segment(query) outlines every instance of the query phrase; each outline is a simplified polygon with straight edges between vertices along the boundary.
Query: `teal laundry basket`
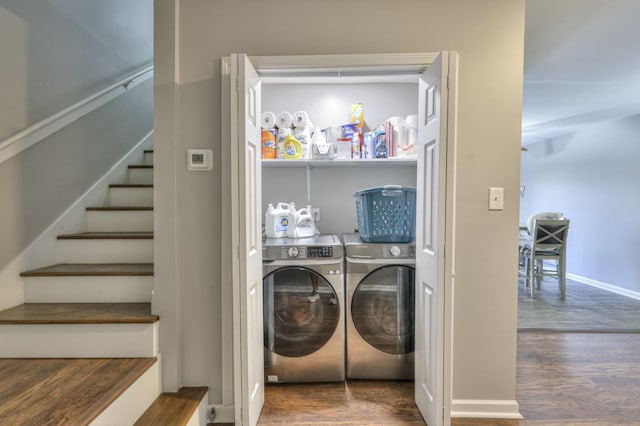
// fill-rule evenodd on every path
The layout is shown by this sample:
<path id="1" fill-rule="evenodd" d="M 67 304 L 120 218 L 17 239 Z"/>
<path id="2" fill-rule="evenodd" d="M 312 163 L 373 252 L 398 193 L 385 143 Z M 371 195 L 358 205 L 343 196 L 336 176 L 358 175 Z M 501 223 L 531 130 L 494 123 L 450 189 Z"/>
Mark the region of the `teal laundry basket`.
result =
<path id="1" fill-rule="evenodd" d="M 356 200 L 357 222 L 361 238 L 364 242 L 381 243 L 390 242 L 405 243 L 413 241 L 415 237 L 416 188 L 393 185 L 370 188 L 353 193 Z"/>

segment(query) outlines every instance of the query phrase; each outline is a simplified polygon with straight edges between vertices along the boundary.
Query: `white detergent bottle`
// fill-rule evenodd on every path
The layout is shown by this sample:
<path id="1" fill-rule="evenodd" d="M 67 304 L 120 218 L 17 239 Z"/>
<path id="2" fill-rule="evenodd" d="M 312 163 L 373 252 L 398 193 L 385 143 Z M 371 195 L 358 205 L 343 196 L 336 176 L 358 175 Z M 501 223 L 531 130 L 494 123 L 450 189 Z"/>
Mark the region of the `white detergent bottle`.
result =
<path id="1" fill-rule="evenodd" d="M 306 208 L 303 208 L 298 211 L 298 216 L 295 229 L 293 230 L 294 238 L 304 238 L 313 237 L 317 232 L 314 220 L 311 211 L 311 206 L 307 206 Z"/>
<path id="2" fill-rule="evenodd" d="M 278 203 L 274 208 L 273 204 L 269 204 L 265 216 L 265 233 L 268 238 L 281 238 L 287 236 L 288 224 L 290 208 L 290 205 L 286 203 Z"/>
<path id="3" fill-rule="evenodd" d="M 298 219 L 298 211 L 296 211 L 294 202 L 289 203 L 288 220 L 289 225 L 287 229 L 286 236 L 288 237 L 295 238 L 295 232 L 296 226 Z"/>

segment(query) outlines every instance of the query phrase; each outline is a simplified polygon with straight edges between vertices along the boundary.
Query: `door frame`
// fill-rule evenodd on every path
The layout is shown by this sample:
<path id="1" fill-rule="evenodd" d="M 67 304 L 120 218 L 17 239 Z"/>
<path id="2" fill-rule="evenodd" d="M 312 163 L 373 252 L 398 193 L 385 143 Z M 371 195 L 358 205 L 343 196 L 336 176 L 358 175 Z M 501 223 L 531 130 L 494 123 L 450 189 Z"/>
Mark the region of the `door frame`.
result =
<path id="1" fill-rule="evenodd" d="M 238 205 L 235 195 L 238 189 L 237 172 L 239 168 L 238 141 L 234 136 L 236 129 L 229 129 L 230 106 L 227 101 L 230 95 L 230 57 L 222 57 L 221 62 L 221 112 L 222 204 L 221 223 L 232 225 L 222 227 L 221 249 L 222 257 L 221 280 L 221 302 L 222 391 L 223 405 L 234 411 L 236 420 L 240 419 L 242 397 L 239 370 L 242 351 L 238 315 L 242 301 L 240 299 L 240 270 L 238 245 L 239 239 L 238 222 L 235 213 Z M 299 75 L 319 68 L 341 70 L 358 67 L 368 67 L 390 71 L 394 68 L 402 67 L 419 69 L 428 67 L 441 52 L 419 53 L 364 54 L 267 56 L 250 56 L 249 59 L 261 77 L 282 76 L 288 73 Z M 453 306 L 455 223 L 455 158 L 457 110 L 455 102 L 447 104 L 448 111 L 447 136 L 446 144 L 447 156 L 447 179 L 445 250 L 445 261 L 443 305 L 444 313 L 443 359 L 444 379 L 443 399 L 445 425 L 450 422 L 451 407 Z M 448 81 L 450 99 L 457 99 L 457 81 Z"/>

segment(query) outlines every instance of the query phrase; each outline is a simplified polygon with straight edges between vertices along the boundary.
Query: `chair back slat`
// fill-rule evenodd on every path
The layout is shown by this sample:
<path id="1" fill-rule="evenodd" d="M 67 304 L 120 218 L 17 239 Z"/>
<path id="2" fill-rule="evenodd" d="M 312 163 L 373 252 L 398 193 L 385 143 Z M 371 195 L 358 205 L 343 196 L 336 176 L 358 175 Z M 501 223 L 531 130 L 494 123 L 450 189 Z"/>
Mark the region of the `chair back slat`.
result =
<path id="1" fill-rule="evenodd" d="M 569 226 L 569 220 L 553 220 L 546 219 L 542 220 L 536 220 L 534 225 L 533 250 L 556 250 L 563 249 L 566 243 Z"/>

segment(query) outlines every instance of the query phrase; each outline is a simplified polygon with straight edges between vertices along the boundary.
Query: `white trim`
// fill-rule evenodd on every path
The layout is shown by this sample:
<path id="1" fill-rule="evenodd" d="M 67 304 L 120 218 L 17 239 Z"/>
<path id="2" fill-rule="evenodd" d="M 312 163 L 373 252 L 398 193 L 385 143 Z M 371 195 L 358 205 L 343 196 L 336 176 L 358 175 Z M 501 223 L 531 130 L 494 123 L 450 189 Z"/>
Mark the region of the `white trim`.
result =
<path id="1" fill-rule="evenodd" d="M 519 403 L 515 400 L 473 400 L 453 399 L 451 406 L 451 418 L 477 418 L 500 419 L 524 419 L 519 410 Z"/>
<path id="2" fill-rule="evenodd" d="M 209 412 L 211 408 L 214 408 L 216 413 L 215 421 L 211 423 L 234 423 L 234 419 L 235 407 L 232 405 L 223 405 L 215 404 L 210 406 Z"/>
<path id="3" fill-rule="evenodd" d="M 429 66 L 440 53 L 399 53 L 377 54 L 352 54 L 330 55 L 299 55 L 277 56 L 252 56 L 248 57 L 262 78 L 263 77 L 276 73 L 297 73 L 308 71 L 316 72 L 321 71 L 342 71 L 365 67 L 372 68 L 382 71 L 389 68 L 406 67 L 412 68 Z"/>
<path id="4" fill-rule="evenodd" d="M 127 172 L 127 165 L 136 154 L 141 154 L 144 147 L 151 143 L 153 136 L 153 130 L 148 133 L 128 152 L 74 202 L 16 257 L 0 270 L 0 291 L 2 295 L 0 299 L 0 309 L 4 309 L 24 303 L 24 293 L 23 281 L 19 274 L 24 270 L 37 268 L 51 264 L 57 241 L 57 236 L 66 233 L 81 232 L 85 229 L 87 220 L 85 208 L 90 205 L 99 205 L 107 198 L 108 188 L 108 183 L 124 179 Z"/>
<path id="5" fill-rule="evenodd" d="M 82 117 L 90 113 L 153 76 L 153 65 L 129 76 L 110 86 L 89 96 L 82 100 L 38 122 L 0 142 L 0 163 L 9 159 Z"/>
<path id="6" fill-rule="evenodd" d="M 598 288 L 631 298 L 638 300 L 640 300 L 640 292 L 638 292 L 617 286 L 609 284 L 571 273 L 567 273 L 566 276 L 569 279 L 594 287 Z"/>

